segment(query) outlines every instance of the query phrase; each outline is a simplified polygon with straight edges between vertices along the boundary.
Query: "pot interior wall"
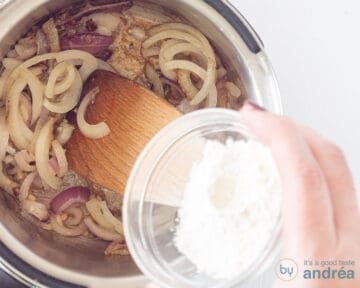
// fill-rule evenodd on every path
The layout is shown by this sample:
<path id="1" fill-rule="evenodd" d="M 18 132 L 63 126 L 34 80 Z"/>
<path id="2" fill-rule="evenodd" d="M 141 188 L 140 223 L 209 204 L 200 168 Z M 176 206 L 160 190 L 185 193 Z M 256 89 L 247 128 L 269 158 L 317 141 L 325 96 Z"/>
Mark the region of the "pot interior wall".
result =
<path id="1" fill-rule="evenodd" d="M 78 241 L 78 239 L 63 238 L 63 237 L 41 229 L 19 211 L 18 205 L 8 196 L 4 193 L 0 193 L 0 214 L 1 222 L 5 225 L 9 232 L 31 251 L 53 263 L 73 271 L 95 276 L 106 277 L 119 277 L 135 275 L 140 273 L 138 269 L 130 257 L 104 257 L 103 251 L 107 244 L 100 241 L 90 240 Z M 204 15 L 194 9 L 194 3 L 199 1 L 183 1 L 156 0 L 152 1 L 179 14 L 208 36 L 223 59 L 227 67 L 232 75 L 240 75 L 247 78 L 248 73 L 243 60 L 236 47 L 234 47 L 229 35 L 225 35 L 218 26 L 215 19 L 210 19 L 208 15 Z M 5 37 L 1 40 L 0 47 L 0 59 L 19 37 L 25 33 L 28 28 L 40 19 L 62 7 L 69 5 L 75 1 L 56 0 L 58 1 L 38 1 L 47 3 L 27 13 L 29 14 L 11 28 Z M 235 81 L 240 85 L 240 80 Z"/>

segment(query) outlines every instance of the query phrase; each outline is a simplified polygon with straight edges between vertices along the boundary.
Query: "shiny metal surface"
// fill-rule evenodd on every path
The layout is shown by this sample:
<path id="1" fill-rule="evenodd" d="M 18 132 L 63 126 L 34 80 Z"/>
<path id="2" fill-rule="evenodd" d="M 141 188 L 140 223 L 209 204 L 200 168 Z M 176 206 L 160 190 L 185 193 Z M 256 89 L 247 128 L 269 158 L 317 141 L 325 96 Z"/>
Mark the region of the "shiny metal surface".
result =
<path id="1" fill-rule="evenodd" d="M 38 228 L 22 216 L 14 200 L 0 192 L 0 239 L 10 250 L 27 263 L 44 273 L 67 282 L 90 287 L 144 287 L 145 280 L 131 258 L 104 257 L 103 251 L 105 243 L 97 241 L 85 241 L 80 243 L 68 238 L 63 238 Z M 181 15 L 208 36 L 218 51 L 222 55 L 228 69 L 232 75 L 241 75 L 241 79 L 237 81 L 248 96 L 270 110 L 279 113 L 283 112 L 276 80 L 268 59 L 262 49 L 257 53 L 253 53 L 242 39 L 234 28 L 224 17 L 234 17 L 243 22 L 251 36 L 261 45 L 261 41 L 257 37 L 240 14 L 226 1 L 218 1 L 223 7 L 227 7 L 230 11 L 223 17 L 202 0 L 179 0 L 175 1 L 163 0 L 146 1 L 152 2 L 167 8 Z M 21 35 L 39 19 L 74 1 L 68 0 L 32 0 L 12 0 L 1 8 L 0 15 L 0 59 Z M 4 259 L 0 260 L 0 265 L 24 283 L 30 285 L 35 283 L 27 273 L 26 268 L 20 271 L 17 267 L 13 267 Z M 56 284 L 47 284 L 43 286 L 36 284 L 40 287 L 52 286 Z"/>

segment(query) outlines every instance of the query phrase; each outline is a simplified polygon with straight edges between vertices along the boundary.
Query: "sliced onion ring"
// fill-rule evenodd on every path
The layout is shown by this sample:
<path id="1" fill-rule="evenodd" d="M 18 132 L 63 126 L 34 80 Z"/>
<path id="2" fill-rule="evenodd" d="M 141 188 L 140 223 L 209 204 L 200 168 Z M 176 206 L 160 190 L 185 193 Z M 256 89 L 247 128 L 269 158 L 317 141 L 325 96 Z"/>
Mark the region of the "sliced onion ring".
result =
<path id="1" fill-rule="evenodd" d="M 22 150 L 14 154 L 14 159 L 18 166 L 21 170 L 26 172 L 30 172 L 34 171 L 36 167 L 35 166 L 30 164 L 30 163 L 35 161 L 35 160 L 34 156 L 30 154 L 27 150 Z"/>
<path id="2" fill-rule="evenodd" d="M 86 217 L 84 220 L 84 222 L 87 227 L 94 235 L 103 240 L 108 241 L 122 241 L 124 240 L 123 236 L 118 233 L 114 232 L 116 231 L 111 231 L 101 227 L 94 222 L 91 218 L 92 217 Z"/>
<path id="3" fill-rule="evenodd" d="M 47 99 L 45 99 L 43 104 L 45 108 L 52 112 L 60 114 L 62 114 L 66 113 L 70 111 L 77 105 L 81 95 L 83 85 L 82 80 L 78 71 L 75 71 L 75 79 L 73 82 L 72 86 L 61 96 L 63 98 L 58 102 L 51 102 Z"/>
<path id="4" fill-rule="evenodd" d="M 9 133 L 7 125 L 5 119 L 5 115 L 4 110 L 0 110 L 0 162 L 2 161 L 6 154 L 9 140 Z"/>
<path id="5" fill-rule="evenodd" d="M 21 203 L 22 202 L 27 199 L 29 192 L 29 190 L 34 180 L 38 175 L 38 174 L 36 171 L 29 174 L 28 174 L 22 183 L 20 187 L 19 195 L 19 199 Z"/>
<path id="6" fill-rule="evenodd" d="M 101 209 L 104 216 L 108 222 L 112 224 L 116 232 L 117 232 L 122 235 L 124 235 L 124 232 L 122 222 L 113 215 L 109 209 L 105 201 L 101 201 L 100 206 Z"/>
<path id="7" fill-rule="evenodd" d="M 24 200 L 22 204 L 22 207 L 25 211 L 34 216 L 41 221 L 44 221 L 48 219 L 49 215 L 47 207 L 43 204 L 35 201 L 29 200 Z"/>
<path id="8" fill-rule="evenodd" d="M 7 107 L 8 111 L 7 122 L 9 127 L 10 137 L 12 141 L 18 149 L 27 149 L 30 143 L 33 136 L 33 132 L 29 129 L 23 120 L 20 114 L 19 107 L 19 102 L 21 93 L 27 85 L 27 81 L 21 76 L 17 81 L 14 82 L 12 87 L 8 95 L 8 100 Z"/>
<path id="9" fill-rule="evenodd" d="M 91 216 L 98 224 L 104 228 L 109 229 L 113 229 L 113 225 L 106 219 L 102 211 L 101 206 L 101 201 L 95 198 L 93 198 L 86 203 L 86 207 Z"/>
<path id="10" fill-rule="evenodd" d="M 50 118 L 45 125 L 41 129 L 39 133 L 38 138 L 35 145 L 35 153 L 36 167 L 39 174 L 42 180 L 53 189 L 57 189 L 61 183 L 60 178 L 56 177 L 49 167 L 48 160 L 49 162 L 49 153 L 53 135 L 53 129 L 55 120 L 54 118 Z"/>
<path id="11" fill-rule="evenodd" d="M 153 85 L 153 89 L 156 94 L 161 97 L 164 98 L 165 94 L 163 85 L 158 74 L 153 66 L 149 63 L 147 63 L 145 67 L 145 74 L 150 83 Z"/>
<path id="12" fill-rule="evenodd" d="M 3 169 L 3 164 L 0 160 L 0 187 L 9 194 L 12 195 L 14 195 L 14 190 L 18 188 L 19 185 L 4 174 Z"/>
<path id="13" fill-rule="evenodd" d="M 54 216 L 50 218 L 50 221 L 52 229 L 59 234 L 68 237 L 74 237 L 82 235 L 86 230 L 86 227 L 84 223 L 81 223 L 77 226 L 73 228 L 68 228 L 61 225 L 57 222 L 56 217 L 54 217 Z"/>
<path id="14" fill-rule="evenodd" d="M 95 101 L 95 97 L 99 92 L 99 88 L 97 87 L 88 92 L 82 101 L 77 112 L 77 123 L 80 130 L 82 134 L 89 138 L 96 139 L 98 139 L 104 137 L 110 133 L 110 130 L 108 126 L 105 122 L 101 122 L 97 124 L 93 125 L 90 124 L 86 122 L 85 117 L 85 113 L 87 108 L 90 103 Z"/>
<path id="15" fill-rule="evenodd" d="M 54 140 L 52 143 L 52 148 L 58 163 L 59 169 L 57 173 L 58 177 L 62 177 L 67 173 L 68 169 L 68 163 L 66 157 L 65 150 L 57 140 Z"/>
<path id="16" fill-rule="evenodd" d="M 72 86 L 73 82 L 75 79 L 75 69 L 74 65 L 67 61 L 64 61 L 54 67 L 49 76 L 45 90 L 45 94 L 47 98 L 52 99 L 54 98 L 54 95 L 56 95 L 60 94 L 64 92 Z M 64 79 L 59 83 L 57 83 L 57 80 L 66 72 L 67 72 Z"/>
<path id="17" fill-rule="evenodd" d="M 67 208 L 64 212 L 69 215 L 71 215 L 65 221 L 66 226 L 76 226 L 80 224 L 82 220 L 84 215 L 83 211 L 80 207 L 70 206 L 71 207 Z"/>
<path id="18" fill-rule="evenodd" d="M 29 69 L 23 68 L 22 67 L 21 72 L 24 78 L 27 79 L 27 82 L 31 92 L 32 103 L 31 110 L 31 125 L 34 124 L 40 115 L 42 109 L 44 90 L 44 86 L 41 82 Z"/>
<path id="19" fill-rule="evenodd" d="M 201 67 L 195 63 L 187 60 L 171 60 L 173 61 L 166 62 L 165 65 L 165 69 L 168 70 L 172 70 L 179 69 L 191 71 L 193 73 L 199 76 L 201 79 L 205 80 L 207 76 L 207 74 L 205 70 Z"/>

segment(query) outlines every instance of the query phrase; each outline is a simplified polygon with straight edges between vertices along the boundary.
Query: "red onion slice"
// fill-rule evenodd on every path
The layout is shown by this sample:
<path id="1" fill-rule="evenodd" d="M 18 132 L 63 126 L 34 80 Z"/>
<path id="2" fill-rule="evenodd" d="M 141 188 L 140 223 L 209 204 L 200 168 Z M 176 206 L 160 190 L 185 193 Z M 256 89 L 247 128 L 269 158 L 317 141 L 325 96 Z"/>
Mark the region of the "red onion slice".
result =
<path id="1" fill-rule="evenodd" d="M 108 230 L 97 225 L 91 218 L 92 217 L 87 217 L 83 220 L 85 224 L 92 233 L 99 238 L 104 240 L 107 241 L 122 241 L 124 240 L 122 236 L 114 231 Z"/>
<path id="2" fill-rule="evenodd" d="M 75 186 L 67 189 L 61 192 L 53 198 L 53 199 L 50 204 L 51 210 L 56 214 L 58 214 L 62 212 L 72 205 L 75 204 L 82 203 L 80 204 L 85 203 L 89 200 L 90 196 L 90 191 L 88 188 L 79 186 Z"/>
<path id="3" fill-rule="evenodd" d="M 78 34 L 70 36 L 63 36 L 60 40 L 61 50 L 69 50 L 73 49 L 85 51 L 91 54 L 96 57 L 102 56 L 108 48 L 113 42 L 113 38 L 110 36 L 101 35 L 96 33 L 81 33 L 83 34 Z"/>
<path id="4" fill-rule="evenodd" d="M 79 20 L 84 17 L 92 14 L 99 13 L 107 13 L 122 12 L 131 8 L 133 4 L 133 0 L 118 0 L 117 3 L 108 4 L 96 6 L 92 6 L 79 12 L 79 13 L 73 16 L 73 20 Z"/>

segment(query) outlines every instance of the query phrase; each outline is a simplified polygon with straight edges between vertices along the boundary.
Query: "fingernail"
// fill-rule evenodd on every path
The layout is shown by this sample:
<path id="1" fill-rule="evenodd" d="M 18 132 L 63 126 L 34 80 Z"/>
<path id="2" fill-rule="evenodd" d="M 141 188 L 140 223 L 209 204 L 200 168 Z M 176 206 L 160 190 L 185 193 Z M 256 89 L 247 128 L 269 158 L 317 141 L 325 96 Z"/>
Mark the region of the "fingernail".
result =
<path id="1" fill-rule="evenodd" d="M 257 104 L 248 100 L 247 99 L 244 103 L 243 107 L 241 108 L 245 110 L 265 111 L 267 110 Z"/>

